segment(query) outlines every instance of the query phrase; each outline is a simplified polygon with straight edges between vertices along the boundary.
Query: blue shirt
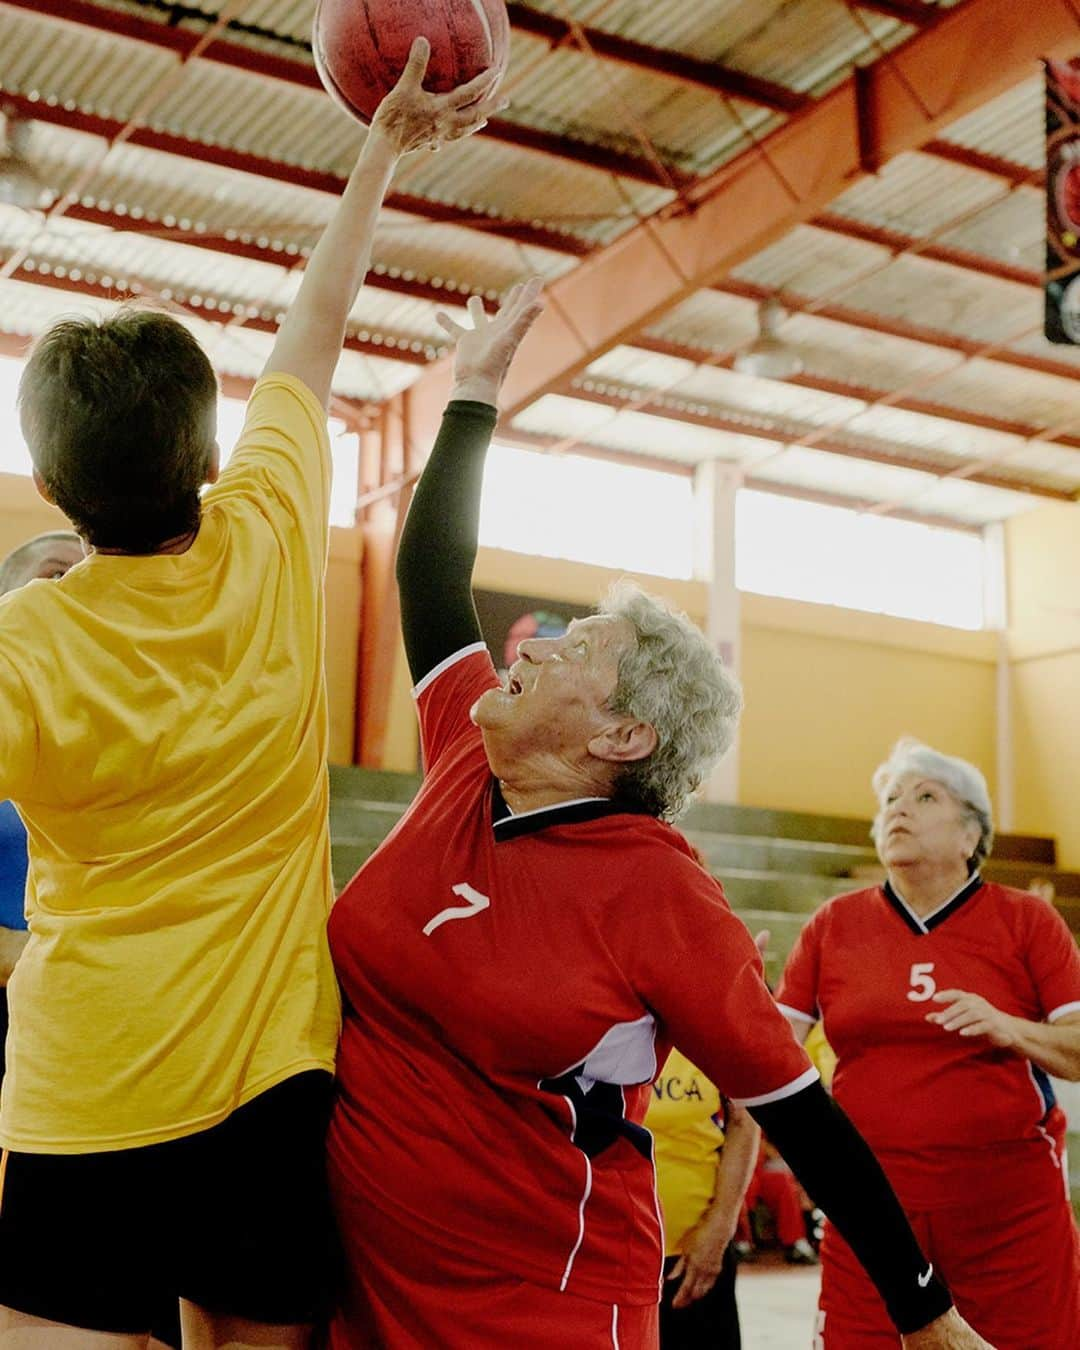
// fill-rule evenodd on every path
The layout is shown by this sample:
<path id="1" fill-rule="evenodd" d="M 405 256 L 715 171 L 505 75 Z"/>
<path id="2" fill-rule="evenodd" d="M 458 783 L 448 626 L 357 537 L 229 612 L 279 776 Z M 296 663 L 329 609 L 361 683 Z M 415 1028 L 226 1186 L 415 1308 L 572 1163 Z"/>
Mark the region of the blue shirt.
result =
<path id="1" fill-rule="evenodd" d="M 0 925 L 9 929 L 26 930 L 27 924 L 24 913 L 24 899 L 28 865 L 26 831 L 11 802 L 0 802 Z"/>

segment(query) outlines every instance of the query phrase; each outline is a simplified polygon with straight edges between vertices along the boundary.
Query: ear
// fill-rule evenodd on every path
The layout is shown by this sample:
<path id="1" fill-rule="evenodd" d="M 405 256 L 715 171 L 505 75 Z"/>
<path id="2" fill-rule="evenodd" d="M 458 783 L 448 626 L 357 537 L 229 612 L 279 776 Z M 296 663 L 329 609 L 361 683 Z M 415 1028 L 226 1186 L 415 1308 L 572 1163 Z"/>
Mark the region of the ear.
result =
<path id="1" fill-rule="evenodd" d="M 658 737 L 656 730 L 648 723 L 626 719 L 610 723 L 587 743 L 587 750 L 595 758 L 614 763 L 627 763 L 647 759 L 657 747 Z"/>
<path id="2" fill-rule="evenodd" d="M 35 467 L 32 471 L 32 478 L 36 491 L 42 499 L 51 505 L 55 505 L 54 499 L 50 493 L 44 481 Z"/>
<path id="3" fill-rule="evenodd" d="M 218 480 L 220 472 L 220 448 L 216 439 L 212 444 L 208 455 L 206 472 L 204 480 L 206 484 L 213 484 Z"/>

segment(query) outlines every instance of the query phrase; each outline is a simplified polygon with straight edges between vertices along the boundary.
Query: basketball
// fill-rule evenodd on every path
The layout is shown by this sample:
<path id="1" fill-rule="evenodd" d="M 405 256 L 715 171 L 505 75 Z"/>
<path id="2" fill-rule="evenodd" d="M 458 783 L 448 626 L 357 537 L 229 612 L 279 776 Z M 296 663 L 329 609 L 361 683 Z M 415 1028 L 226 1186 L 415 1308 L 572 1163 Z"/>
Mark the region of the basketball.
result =
<path id="1" fill-rule="evenodd" d="M 472 79 L 490 66 L 504 68 L 508 56 L 510 33 L 504 0 L 318 0 L 313 29 L 313 52 L 317 70 L 326 89 L 346 112 L 368 125 L 379 104 L 401 75 L 415 37 L 428 37 L 432 51 L 423 87 L 441 94 Z"/>

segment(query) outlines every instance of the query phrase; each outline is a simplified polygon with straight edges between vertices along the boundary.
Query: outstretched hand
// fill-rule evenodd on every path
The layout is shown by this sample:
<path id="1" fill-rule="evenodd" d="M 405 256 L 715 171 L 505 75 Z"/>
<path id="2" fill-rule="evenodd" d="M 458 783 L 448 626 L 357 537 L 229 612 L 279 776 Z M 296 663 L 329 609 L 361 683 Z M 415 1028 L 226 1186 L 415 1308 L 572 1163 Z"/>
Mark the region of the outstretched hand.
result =
<path id="1" fill-rule="evenodd" d="M 513 357 L 529 329 L 544 308 L 540 300 L 541 278 L 536 277 L 513 287 L 494 316 L 488 316 L 479 297 L 470 297 L 468 311 L 473 327 L 468 329 L 440 311 L 436 317 L 441 327 L 456 344 L 454 367 L 455 387 L 453 397 L 495 404 Z"/>
<path id="2" fill-rule="evenodd" d="M 489 68 L 467 83 L 444 94 L 431 93 L 422 88 L 430 56 L 430 44 L 426 38 L 418 36 L 413 43 L 407 63 L 396 85 L 382 100 L 372 121 L 372 131 L 385 137 L 394 153 L 399 156 L 418 149 L 437 149 L 443 144 L 470 135 L 485 125 L 488 117 L 508 105 L 496 93 L 503 72 L 501 68 Z"/>

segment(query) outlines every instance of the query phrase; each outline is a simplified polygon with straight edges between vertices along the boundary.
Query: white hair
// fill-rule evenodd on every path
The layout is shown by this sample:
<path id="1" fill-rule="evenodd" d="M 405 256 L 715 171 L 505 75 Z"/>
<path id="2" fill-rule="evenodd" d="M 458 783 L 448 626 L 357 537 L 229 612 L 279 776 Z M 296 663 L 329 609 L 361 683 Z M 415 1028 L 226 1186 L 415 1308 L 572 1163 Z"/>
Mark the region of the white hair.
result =
<path id="1" fill-rule="evenodd" d="M 966 818 L 979 827 L 979 838 L 969 862 L 973 869 L 988 856 L 992 848 L 994 833 L 991 801 L 985 777 L 979 769 L 961 758 L 946 755 L 909 736 L 901 738 L 893 748 L 888 759 L 877 768 L 871 782 L 880 806 L 870 832 L 879 851 L 884 800 L 889 785 L 899 776 L 916 773 L 941 784 L 960 805 Z"/>
<path id="2" fill-rule="evenodd" d="M 34 578 L 39 564 L 52 545 L 58 542 L 81 544 L 80 536 L 72 531 L 58 530 L 38 535 L 16 548 L 0 562 L 0 597 L 19 588 Z"/>
<path id="3" fill-rule="evenodd" d="M 726 668 L 712 644 L 690 619 L 628 581 L 616 584 L 599 605 L 599 612 L 628 621 L 637 639 L 620 658 L 617 683 L 610 702 L 613 710 L 653 726 L 659 742 L 649 757 L 626 766 L 615 783 L 616 795 L 635 802 L 651 814 L 671 821 L 683 811 L 716 762 L 732 743 L 742 707 L 742 692 L 736 676 Z"/>

